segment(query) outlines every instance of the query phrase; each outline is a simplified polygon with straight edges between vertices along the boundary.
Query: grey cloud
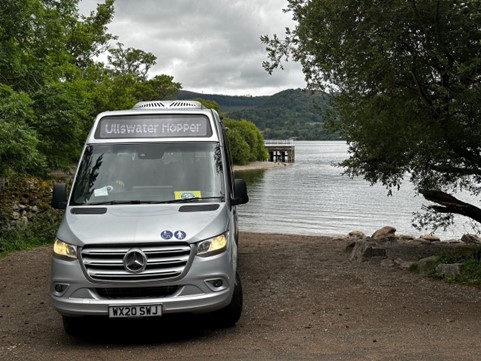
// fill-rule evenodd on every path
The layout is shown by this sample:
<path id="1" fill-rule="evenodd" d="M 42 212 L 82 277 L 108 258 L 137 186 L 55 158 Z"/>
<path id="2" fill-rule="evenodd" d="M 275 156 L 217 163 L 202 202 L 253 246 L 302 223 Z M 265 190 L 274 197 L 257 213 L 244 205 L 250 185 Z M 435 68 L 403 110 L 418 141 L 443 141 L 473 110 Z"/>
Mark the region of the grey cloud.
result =
<path id="1" fill-rule="evenodd" d="M 282 36 L 285 26 L 292 26 L 291 19 L 281 11 L 287 4 L 287 0 L 265 0 L 261 2 L 256 0 L 136 0 L 117 0 L 115 4 L 116 12 L 114 19 L 109 29 L 125 46 L 137 48 L 153 53 L 157 58 L 157 64 L 152 70 L 152 74 L 169 74 L 187 90 L 233 94 L 250 94 L 255 95 L 270 94 L 288 88 L 305 87 L 300 65 L 287 63 L 286 71 L 279 71 L 271 76 L 262 69 L 262 61 L 266 60 L 265 50 L 259 39 L 261 35 L 277 33 Z M 84 12 L 94 10 L 97 0 L 82 0 L 80 5 Z"/>

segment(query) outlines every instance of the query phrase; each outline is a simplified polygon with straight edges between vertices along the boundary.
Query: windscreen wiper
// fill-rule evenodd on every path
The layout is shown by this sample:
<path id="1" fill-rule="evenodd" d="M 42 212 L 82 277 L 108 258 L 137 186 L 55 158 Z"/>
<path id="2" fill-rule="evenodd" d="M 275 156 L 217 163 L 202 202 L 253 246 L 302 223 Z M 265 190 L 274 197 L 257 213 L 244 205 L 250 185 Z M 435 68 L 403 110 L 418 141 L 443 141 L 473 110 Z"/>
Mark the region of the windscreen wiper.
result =
<path id="1" fill-rule="evenodd" d="M 222 201 L 224 201 L 224 196 L 215 196 L 213 197 L 196 197 L 180 199 L 176 199 L 172 200 L 157 202 L 151 202 L 154 203 L 164 203 L 168 204 L 175 203 L 186 203 L 199 201 L 216 199 Z"/>
<path id="2" fill-rule="evenodd" d="M 94 202 L 82 205 L 118 205 L 133 204 L 137 204 L 148 203 L 150 202 L 143 202 L 139 200 L 110 200 L 112 201 Z"/>

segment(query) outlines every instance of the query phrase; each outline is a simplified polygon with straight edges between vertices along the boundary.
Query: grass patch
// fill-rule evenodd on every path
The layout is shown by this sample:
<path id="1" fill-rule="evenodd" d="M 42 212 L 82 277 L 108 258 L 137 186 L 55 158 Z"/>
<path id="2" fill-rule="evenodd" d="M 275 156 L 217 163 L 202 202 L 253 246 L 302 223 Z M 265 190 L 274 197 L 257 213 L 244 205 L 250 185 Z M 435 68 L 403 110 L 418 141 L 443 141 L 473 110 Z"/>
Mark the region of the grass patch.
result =
<path id="1" fill-rule="evenodd" d="M 437 261 L 430 265 L 428 272 L 429 275 L 434 278 L 443 279 L 448 282 L 453 283 L 464 284 L 472 286 L 481 287 L 481 248 L 479 247 L 472 251 L 472 255 L 460 254 L 444 255 Z M 441 264 L 454 264 L 457 263 L 462 263 L 460 274 L 452 277 L 446 278 L 444 277 L 436 271 L 436 267 Z"/>

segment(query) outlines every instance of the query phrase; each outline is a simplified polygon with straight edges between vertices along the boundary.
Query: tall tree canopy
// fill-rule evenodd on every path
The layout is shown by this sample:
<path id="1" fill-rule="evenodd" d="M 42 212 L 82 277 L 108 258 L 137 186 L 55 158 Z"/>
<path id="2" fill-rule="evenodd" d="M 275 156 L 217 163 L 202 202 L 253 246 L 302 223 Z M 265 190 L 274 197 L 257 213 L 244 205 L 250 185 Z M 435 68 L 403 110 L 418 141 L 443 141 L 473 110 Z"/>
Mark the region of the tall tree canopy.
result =
<path id="1" fill-rule="evenodd" d="M 371 182 L 381 182 L 389 188 L 397 188 L 407 176 L 425 198 L 438 204 L 430 206 L 420 219 L 420 225 L 431 224 L 435 226 L 450 224 L 453 213 L 463 214 L 481 223 L 481 210 L 476 206 L 459 201 L 453 194 L 462 190 L 478 197 L 481 190 L 481 1 L 477 0 L 289 0 L 288 9 L 297 24 L 294 29 L 287 29 L 283 39 L 276 36 L 262 36 L 269 58 L 263 65 L 268 72 L 282 66 L 282 62 L 291 59 L 301 63 L 309 87 L 329 90 L 334 97 L 333 110 L 330 117 L 331 125 L 345 137 L 349 144 L 349 158 L 342 163 L 349 175 L 360 175 Z"/>
<path id="2" fill-rule="evenodd" d="M 114 15 L 114 0 L 105 0 L 88 16 L 80 15 L 78 11 L 79 0 L 1 0 L 0 5 L 0 178 L 17 173 L 38 174 L 54 168 L 67 166 L 77 158 L 87 132 L 96 114 L 105 110 L 129 108 L 139 100 L 161 99 L 177 91 L 181 86 L 168 75 L 158 75 L 149 80 L 148 72 L 157 60 L 153 54 L 132 48 L 125 49 L 121 43 L 111 44 L 117 38 L 106 30 Z M 108 59 L 106 64 L 97 60 L 101 54 Z"/>

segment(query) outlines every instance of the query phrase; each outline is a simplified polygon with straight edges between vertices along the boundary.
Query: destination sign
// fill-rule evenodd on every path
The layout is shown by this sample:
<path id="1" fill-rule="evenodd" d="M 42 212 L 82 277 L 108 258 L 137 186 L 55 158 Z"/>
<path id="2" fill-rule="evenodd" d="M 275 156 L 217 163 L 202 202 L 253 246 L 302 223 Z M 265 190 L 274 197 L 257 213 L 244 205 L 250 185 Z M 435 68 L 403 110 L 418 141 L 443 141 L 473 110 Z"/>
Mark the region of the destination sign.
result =
<path id="1" fill-rule="evenodd" d="M 202 115 L 130 115 L 126 116 L 106 116 L 99 121 L 95 133 L 95 139 L 132 138 L 158 138 L 181 137 L 210 137 L 212 133 L 208 117 Z"/>

